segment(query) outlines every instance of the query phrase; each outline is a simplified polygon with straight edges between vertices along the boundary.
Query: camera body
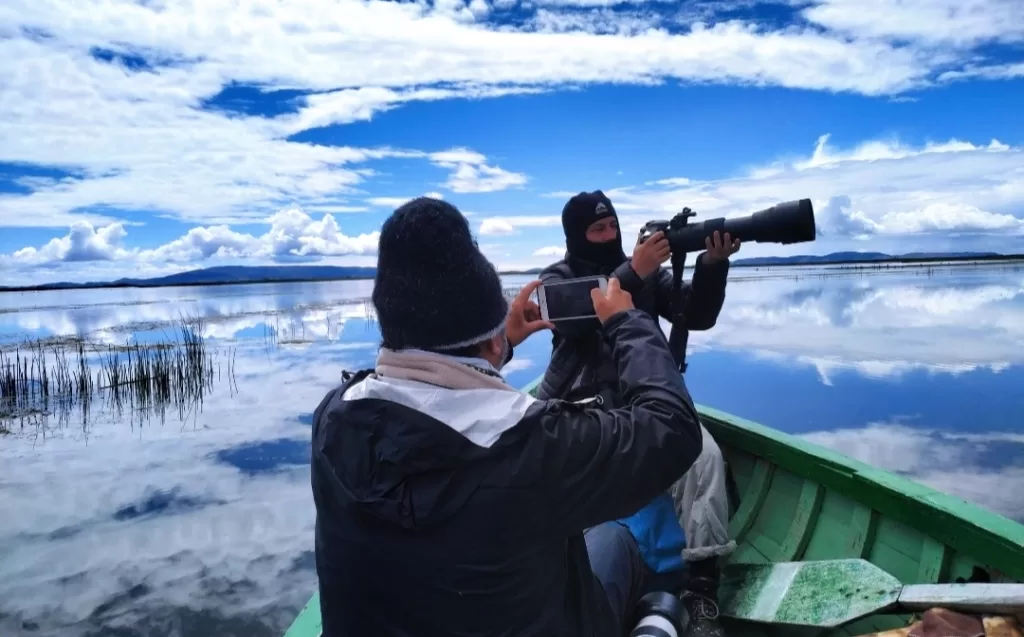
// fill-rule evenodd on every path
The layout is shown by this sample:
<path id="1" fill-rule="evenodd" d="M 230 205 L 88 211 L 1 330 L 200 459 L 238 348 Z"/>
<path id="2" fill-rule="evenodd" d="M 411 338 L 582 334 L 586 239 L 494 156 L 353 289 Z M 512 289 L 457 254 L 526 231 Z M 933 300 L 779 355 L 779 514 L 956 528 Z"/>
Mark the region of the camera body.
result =
<path id="1" fill-rule="evenodd" d="M 682 211 L 674 216 L 671 220 L 652 220 L 647 222 L 640 230 L 638 239 L 638 243 L 643 243 L 654 234 L 661 231 L 669 238 L 670 231 L 680 229 L 687 224 L 688 219 L 697 215 L 688 207 L 684 207 Z"/>
<path id="2" fill-rule="evenodd" d="M 812 205 L 809 199 L 802 200 L 785 202 L 746 217 L 732 218 L 718 218 L 690 224 L 688 220 L 696 215 L 689 207 L 684 208 L 670 220 L 653 220 L 646 223 L 639 232 L 638 243 L 645 243 L 655 232 L 662 231 L 669 243 L 671 255 L 673 293 L 673 313 L 680 316 L 684 315 L 681 298 L 682 278 L 687 253 L 706 248 L 706 239 L 718 232 L 722 242 L 728 232 L 732 240 L 779 243 L 785 244 L 812 241 L 816 238 L 816 227 Z M 685 360 L 688 334 L 684 319 L 679 323 L 674 322 L 669 337 L 669 346 L 681 372 L 685 372 L 687 367 Z"/>

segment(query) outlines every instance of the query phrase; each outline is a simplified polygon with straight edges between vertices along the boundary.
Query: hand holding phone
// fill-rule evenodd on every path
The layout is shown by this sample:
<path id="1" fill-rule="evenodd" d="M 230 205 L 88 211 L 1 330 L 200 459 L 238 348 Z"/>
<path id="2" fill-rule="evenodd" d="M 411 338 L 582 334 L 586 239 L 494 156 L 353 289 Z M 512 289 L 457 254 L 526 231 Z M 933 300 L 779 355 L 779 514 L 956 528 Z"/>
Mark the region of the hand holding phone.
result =
<path id="1" fill-rule="evenodd" d="M 596 288 L 591 290 L 591 296 L 597 317 L 603 324 L 616 314 L 634 308 L 630 292 L 621 289 L 620 284 L 617 278 L 612 278 L 607 285 L 607 289 L 603 291 Z"/>
<path id="2" fill-rule="evenodd" d="M 541 286 L 541 280 L 535 280 L 525 285 L 511 305 L 508 317 L 506 321 L 506 335 L 512 347 L 516 347 L 530 335 L 543 329 L 554 329 L 553 325 L 541 316 L 540 307 L 529 298 L 537 288 Z"/>
<path id="3" fill-rule="evenodd" d="M 595 289 L 604 292 L 608 284 L 607 276 L 594 276 L 548 282 L 540 286 L 537 291 L 542 320 L 551 322 L 593 319 L 597 316 L 590 293 Z"/>

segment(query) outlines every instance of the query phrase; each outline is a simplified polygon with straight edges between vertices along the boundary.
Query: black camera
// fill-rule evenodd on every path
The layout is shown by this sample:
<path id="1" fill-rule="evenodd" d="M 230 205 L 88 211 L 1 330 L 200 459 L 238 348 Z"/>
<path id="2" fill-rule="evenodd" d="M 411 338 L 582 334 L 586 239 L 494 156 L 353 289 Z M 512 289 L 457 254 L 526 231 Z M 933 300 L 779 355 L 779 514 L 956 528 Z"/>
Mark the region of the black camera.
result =
<path id="1" fill-rule="evenodd" d="M 705 239 L 718 231 L 724 242 L 724 233 L 729 233 L 731 239 L 738 239 L 743 242 L 763 242 L 787 244 L 813 241 L 816 237 L 816 226 L 812 204 L 809 198 L 782 203 L 749 216 L 729 219 L 717 218 L 693 224 L 687 222 L 696 214 L 686 207 L 669 221 L 650 221 L 640 230 L 639 243 L 643 243 L 658 231 L 664 232 L 671 249 L 672 281 L 673 291 L 681 292 L 683 270 L 687 253 L 705 248 Z M 674 321 L 669 337 L 669 347 L 681 371 L 685 373 L 687 366 L 685 361 L 688 333 L 685 324 L 677 325 Z M 681 295 L 673 294 L 673 310 L 675 314 L 683 314 Z"/>
<path id="2" fill-rule="evenodd" d="M 647 222 L 640 231 L 638 242 L 642 243 L 659 230 L 664 232 L 673 252 L 687 253 L 705 248 L 705 237 L 712 237 L 716 230 L 722 235 L 729 233 L 732 239 L 738 239 L 742 242 L 762 242 L 787 244 L 813 241 L 816 237 L 816 227 L 812 203 L 809 198 L 781 203 L 746 217 L 713 219 L 691 224 L 687 221 L 696 214 L 686 207 L 670 221 L 659 220 Z"/>

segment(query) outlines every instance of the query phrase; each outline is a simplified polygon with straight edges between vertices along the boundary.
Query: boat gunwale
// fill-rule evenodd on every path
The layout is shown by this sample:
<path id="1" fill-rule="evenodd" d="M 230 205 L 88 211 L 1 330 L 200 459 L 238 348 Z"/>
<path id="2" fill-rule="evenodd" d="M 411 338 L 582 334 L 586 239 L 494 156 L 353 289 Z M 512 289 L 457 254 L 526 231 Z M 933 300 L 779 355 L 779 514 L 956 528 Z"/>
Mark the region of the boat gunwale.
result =
<path id="1" fill-rule="evenodd" d="M 990 566 L 1015 581 L 1024 581 L 1024 525 L 958 497 L 947 494 L 909 478 L 873 466 L 793 435 L 702 404 L 695 404 L 702 421 L 720 445 L 731 446 L 767 461 L 802 478 L 813 480 L 825 487 L 867 506 L 881 514 L 915 529 L 973 559 Z M 523 389 L 532 394 L 541 381 L 540 377 Z"/>
<path id="2" fill-rule="evenodd" d="M 947 494 L 909 478 L 881 469 L 795 436 L 704 405 L 696 405 L 702 421 L 720 445 L 731 446 L 766 460 L 798 476 L 816 481 L 823 486 L 869 507 L 881 514 L 915 529 L 969 557 L 996 569 L 1016 581 L 1024 581 L 1024 525 L 958 497 Z"/>

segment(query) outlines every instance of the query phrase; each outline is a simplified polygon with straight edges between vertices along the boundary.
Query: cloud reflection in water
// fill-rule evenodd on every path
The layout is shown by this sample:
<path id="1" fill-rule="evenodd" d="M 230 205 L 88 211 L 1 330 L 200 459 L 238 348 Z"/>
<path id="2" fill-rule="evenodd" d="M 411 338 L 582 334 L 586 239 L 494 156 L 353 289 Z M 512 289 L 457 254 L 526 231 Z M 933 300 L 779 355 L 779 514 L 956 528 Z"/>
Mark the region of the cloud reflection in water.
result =
<path id="1" fill-rule="evenodd" d="M 0 338 L 83 333 L 112 343 L 177 322 L 180 313 L 205 316 L 205 337 L 237 346 L 235 396 L 215 389 L 194 419 L 131 427 L 99 409 L 87 427 L 53 428 L 42 439 L 27 430 L 0 438 L 0 501 L 7 518 L 0 529 L 0 634 L 63 635 L 280 635 L 315 586 L 311 555 L 314 514 L 309 490 L 308 445 L 312 411 L 343 370 L 372 365 L 379 337 L 366 305 L 372 281 L 309 284 L 25 294 L 0 299 Z M 1015 518 L 1024 519 L 1024 496 L 1005 487 L 1024 479 L 1019 420 L 1024 404 L 1007 396 L 1007 388 L 1024 386 L 1024 271 L 958 270 L 935 275 L 754 277 L 737 269 L 719 324 L 709 332 L 692 334 L 688 382 L 696 400 L 775 426 L 880 467 L 896 471 Z M 550 334 L 540 333 L 519 347 L 506 373 L 511 384 L 521 385 L 542 372 L 550 350 Z"/>
<path id="2" fill-rule="evenodd" d="M 711 331 L 692 334 L 690 344 L 696 350 L 713 348 L 757 353 L 766 358 L 813 366 L 827 385 L 835 372 L 849 370 L 873 377 L 894 377 L 913 369 L 956 374 L 984 367 L 997 371 L 1024 363 L 1024 268 L 959 269 L 944 270 L 931 276 L 915 273 L 836 276 L 832 278 L 776 278 L 730 283 L 725 307 L 717 325 Z"/>
<path id="3" fill-rule="evenodd" d="M 1004 432 L 960 433 L 896 423 L 872 423 L 862 428 L 811 432 L 800 436 L 807 441 L 824 446 L 871 465 L 903 475 L 943 492 L 952 494 L 1013 519 L 1024 521 L 1024 495 L 1009 485 L 1024 484 L 1024 433 Z"/>

